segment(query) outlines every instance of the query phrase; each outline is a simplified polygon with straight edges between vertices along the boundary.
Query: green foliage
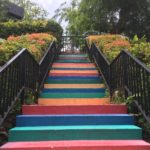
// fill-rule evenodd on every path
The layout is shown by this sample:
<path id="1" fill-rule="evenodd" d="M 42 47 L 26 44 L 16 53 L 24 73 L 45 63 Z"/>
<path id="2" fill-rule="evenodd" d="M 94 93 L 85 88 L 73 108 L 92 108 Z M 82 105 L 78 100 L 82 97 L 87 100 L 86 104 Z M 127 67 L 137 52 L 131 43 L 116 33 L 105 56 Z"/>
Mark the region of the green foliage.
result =
<path id="1" fill-rule="evenodd" d="M 123 93 L 120 91 L 115 91 L 112 97 L 112 103 L 119 104 L 126 103 L 126 99 L 124 97 Z"/>
<path id="2" fill-rule="evenodd" d="M 28 33 L 40 33 L 45 32 L 43 33 L 47 32 L 52 34 L 58 39 L 62 36 L 63 30 L 61 26 L 59 24 L 52 20 L 47 21 L 39 20 L 34 20 L 32 21 L 16 21 L 18 22 L 11 21 L 0 23 L 0 37 L 5 39 L 11 35 L 18 36 L 18 35 L 22 35 Z"/>
<path id="3" fill-rule="evenodd" d="M 22 19 L 30 21 L 34 19 L 46 19 L 46 18 L 48 14 L 48 12 L 42 8 L 42 7 L 35 3 L 31 2 L 31 0 L 1 0 L 0 3 L 0 21 L 3 21 L 16 20 L 16 18 L 12 17 L 11 16 L 7 14 L 7 8 L 9 4 L 9 2 L 11 2 L 23 8 L 24 8 L 25 12 L 24 18 Z"/>
<path id="4" fill-rule="evenodd" d="M 98 46 L 105 55 L 106 57 L 110 62 L 114 60 L 120 52 L 122 49 L 126 49 L 133 55 L 148 66 L 150 66 L 150 43 L 148 42 L 147 41 L 146 37 L 144 36 L 141 38 L 139 38 L 136 34 L 133 39 L 129 39 L 121 35 L 105 34 L 101 35 L 92 35 L 88 37 L 87 38 L 87 39 L 89 42 L 90 45 L 93 41 Z"/>
<path id="5" fill-rule="evenodd" d="M 132 54 L 148 66 L 150 67 L 150 43 L 146 41 L 146 39 L 144 35 L 142 38 L 138 38 L 138 37 L 136 34 L 133 39 L 134 40 L 130 40 L 131 46 L 131 48 L 129 50 Z"/>
<path id="6" fill-rule="evenodd" d="M 119 54 L 122 49 L 126 49 L 130 48 L 130 44 L 128 39 L 125 36 L 113 34 L 103 34 L 101 35 L 91 35 L 87 37 L 87 41 L 88 40 L 90 45 L 92 44 L 90 43 L 95 43 L 100 49 L 103 52 L 106 57 L 110 62 L 115 59 L 118 54 Z"/>
<path id="7" fill-rule="evenodd" d="M 45 19 L 47 17 L 48 13 L 47 11 L 42 8 L 42 7 L 37 4 L 33 2 L 30 1 L 32 0 L 9 0 L 12 2 L 18 5 L 19 6 L 24 8 L 25 12 L 24 20 L 29 20 L 27 21 L 34 19 Z"/>
<path id="8" fill-rule="evenodd" d="M 144 138 L 150 140 L 150 123 L 148 122 L 146 121 L 148 120 L 145 120 L 142 114 L 139 114 L 137 121 L 138 125 L 141 127 L 142 127 L 144 135 Z"/>
<path id="9" fill-rule="evenodd" d="M 8 18 L 7 14 L 7 10 L 6 9 L 8 4 L 8 0 L 0 0 L 0 21 L 6 21 Z"/>
<path id="10" fill-rule="evenodd" d="M 60 18 L 60 21 L 65 20 L 69 22 L 68 29 L 70 34 L 82 34 L 87 31 L 91 30 L 95 30 L 101 32 L 118 34 L 123 33 L 128 36 L 132 37 L 136 34 L 140 37 L 144 36 L 145 34 L 148 39 L 150 39 L 150 31 L 149 33 L 150 27 L 149 28 L 150 20 L 150 1 L 148 0 L 95 0 L 72 0 L 71 2 L 71 6 L 69 6 L 65 3 L 61 5 L 61 6 L 56 12 L 56 13 L 55 17 Z"/>
<path id="11" fill-rule="evenodd" d="M 53 20 L 49 20 L 46 25 L 45 27 L 46 33 L 48 31 L 49 32 L 56 37 L 59 42 L 61 39 L 62 33 L 63 35 L 63 30 L 61 26 Z"/>
<path id="12" fill-rule="evenodd" d="M 2 65 L 18 52 L 23 48 L 27 48 L 31 53 L 37 61 L 40 61 L 42 57 L 47 49 L 50 43 L 54 40 L 57 40 L 52 35 L 44 33 L 36 33 L 32 34 L 28 34 L 20 36 L 14 37 L 15 36 L 11 36 L 5 41 L 1 44 L 0 45 L 0 65 Z"/>

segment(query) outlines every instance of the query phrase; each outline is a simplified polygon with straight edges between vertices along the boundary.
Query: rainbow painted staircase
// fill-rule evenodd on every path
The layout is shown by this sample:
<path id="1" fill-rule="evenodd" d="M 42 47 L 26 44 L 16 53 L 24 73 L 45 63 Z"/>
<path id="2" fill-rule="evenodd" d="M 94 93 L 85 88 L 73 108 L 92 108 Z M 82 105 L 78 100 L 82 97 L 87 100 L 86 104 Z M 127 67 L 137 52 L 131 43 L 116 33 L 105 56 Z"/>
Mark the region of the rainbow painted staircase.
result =
<path id="1" fill-rule="evenodd" d="M 109 97 L 106 97 L 102 76 L 101 77 L 95 65 L 89 61 L 86 54 L 61 54 L 58 60 L 54 63 L 47 79 L 44 85 L 44 88 L 38 100 L 38 105 L 24 105 L 22 108 L 23 115 L 17 116 L 16 127 L 9 131 L 9 142 L 0 148 L 2 150 L 150 150 L 150 145 L 142 140 L 142 129 L 134 125 L 134 120 L 133 116 L 127 114 L 127 107 L 124 105 L 111 104 Z"/>

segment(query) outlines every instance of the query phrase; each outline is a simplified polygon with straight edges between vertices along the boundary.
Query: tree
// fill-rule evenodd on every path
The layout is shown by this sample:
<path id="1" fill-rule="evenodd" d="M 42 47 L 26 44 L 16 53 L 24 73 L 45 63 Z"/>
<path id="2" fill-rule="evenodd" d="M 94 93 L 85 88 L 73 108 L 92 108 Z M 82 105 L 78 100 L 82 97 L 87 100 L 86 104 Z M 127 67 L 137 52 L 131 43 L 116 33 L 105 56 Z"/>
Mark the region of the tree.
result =
<path id="1" fill-rule="evenodd" d="M 48 12 L 39 6 L 38 4 L 34 3 L 29 0 L 0 0 L 0 21 L 3 22 L 7 21 L 13 18 L 11 18 L 11 17 L 7 15 L 7 9 L 9 2 L 11 2 L 19 6 L 24 8 L 25 12 L 25 15 L 23 19 L 25 20 L 29 20 L 29 21 L 33 19 L 45 19 L 47 17 L 48 13 Z"/>
<path id="2" fill-rule="evenodd" d="M 6 9 L 8 4 L 8 0 L 0 0 L 0 21 L 6 21 L 8 18 L 7 13 L 7 9 Z"/>
<path id="3" fill-rule="evenodd" d="M 122 34 L 122 33 L 128 36 L 132 37 L 136 34 L 140 37 L 144 35 L 146 35 L 149 40 L 150 38 L 150 6 L 150 0 L 97 0 L 72 0 L 71 6 L 68 6 L 64 3 L 56 12 L 55 18 L 59 17 L 60 18 L 68 21 L 69 25 L 68 24 L 68 29 L 70 34 L 82 34 L 86 31 L 91 30 L 95 30 L 101 32 L 107 32 L 111 33 Z"/>
<path id="4" fill-rule="evenodd" d="M 12 2 L 16 4 L 21 7 L 23 7 L 25 11 L 25 15 L 24 18 L 25 20 L 40 19 L 45 19 L 47 17 L 48 13 L 47 11 L 42 8 L 37 4 L 32 2 L 29 0 L 9 0 Z"/>
<path id="5" fill-rule="evenodd" d="M 150 29 L 149 26 L 150 22 L 149 18 L 148 20 L 150 13 L 150 0 L 124 0 L 103 0 L 104 8 L 105 6 L 108 10 L 108 16 L 110 17 L 111 23 L 113 25 L 111 29 L 111 32 L 116 33 L 124 33 L 129 36 L 133 37 L 136 34 L 141 37 L 141 36 L 146 35 L 149 39 L 150 37 L 148 30 Z M 112 19 L 116 16 L 117 13 L 118 15 L 118 16 L 117 20 Z"/>
<path id="6" fill-rule="evenodd" d="M 95 30 L 99 23 L 97 20 L 99 20 L 101 14 L 99 13 L 98 13 L 100 10 L 100 6 L 101 0 L 82 0 L 81 2 L 78 0 L 72 0 L 71 5 L 68 7 L 64 2 L 60 7 L 60 8 L 56 10 L 55 18 L 59 18 L 60 22 L 61 21 L 63 20 L 68 21 L 68 26 L 67 30 L 68 30 L 70 34 L 82 34 L 88 30 Z M 95 13 L 93 11 L 97 12 L 95 14 L 96 15 L 92 15 Z M 98 6 L 97 4 L 98 2 Z"/>

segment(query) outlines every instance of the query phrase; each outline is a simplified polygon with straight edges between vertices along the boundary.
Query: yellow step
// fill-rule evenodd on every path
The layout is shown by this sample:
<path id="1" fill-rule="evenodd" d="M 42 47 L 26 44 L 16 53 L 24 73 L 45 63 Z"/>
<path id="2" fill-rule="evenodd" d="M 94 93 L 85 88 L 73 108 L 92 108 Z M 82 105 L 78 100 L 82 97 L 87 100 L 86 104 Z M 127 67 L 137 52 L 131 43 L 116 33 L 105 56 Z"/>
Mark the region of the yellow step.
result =
<path id="1" fill-rule="evenodd" d="M 60 106 L 69 105 L 67 106 L 76 105 L 101 105 L 110 104 L 110 98 L 62 98 L 58 99 L 58 98 L 53 99 L 45 98 L 39 98 L 38 100 L 38 104 L 41 105 L 45 105 L 56 106 Z"/>

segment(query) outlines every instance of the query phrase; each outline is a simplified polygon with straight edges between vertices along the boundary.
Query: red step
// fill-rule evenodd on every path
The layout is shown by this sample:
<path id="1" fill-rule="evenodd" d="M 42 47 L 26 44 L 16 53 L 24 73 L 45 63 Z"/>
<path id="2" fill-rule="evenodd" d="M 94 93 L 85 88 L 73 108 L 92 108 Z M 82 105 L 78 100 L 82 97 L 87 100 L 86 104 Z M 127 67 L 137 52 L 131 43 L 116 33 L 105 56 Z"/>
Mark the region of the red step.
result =
<path id="1" fill-rule="evenodd" d="M 60 106 L 50 106 L 34 105 L 24 105 L 22 108 L 22 112 L 24 115 L 35 114 L 66 114 L 125 114 L 127 113 L 127 109 L 126 105 L 118 105 L 112 104 L 114 105 L 107 105 L 91 106 Z"/>
<path id="2" fill-rule="evenodd" d="M 102 140 L 84 141 L 80 140 L 82 141 L 55 141 L 31 142 L 16 142 L 8 143 L 1 147 L 0 149 L 3 150 L 150 150 L 150 144 L 145 142 L 146 141 L 138 140 Z"/>

